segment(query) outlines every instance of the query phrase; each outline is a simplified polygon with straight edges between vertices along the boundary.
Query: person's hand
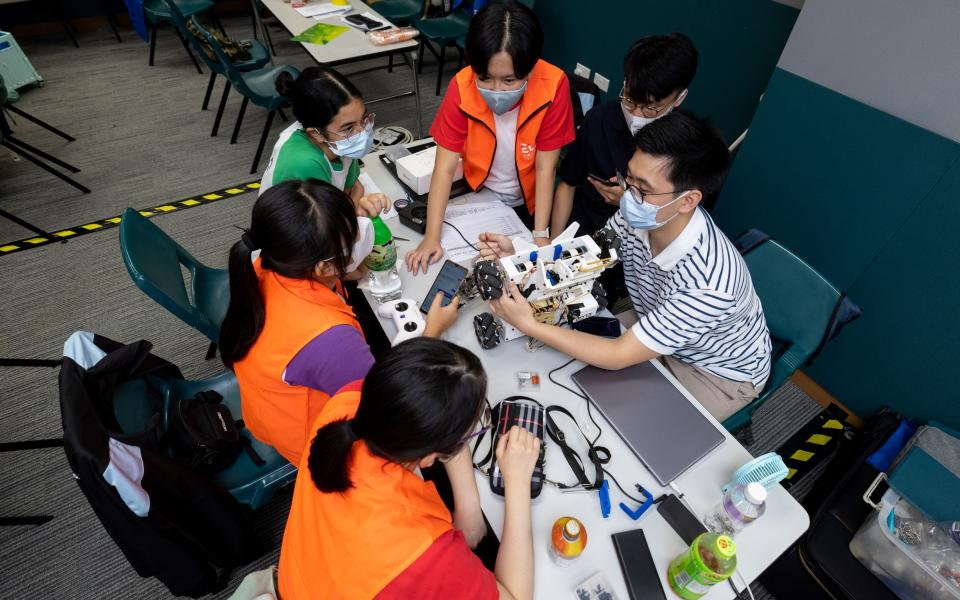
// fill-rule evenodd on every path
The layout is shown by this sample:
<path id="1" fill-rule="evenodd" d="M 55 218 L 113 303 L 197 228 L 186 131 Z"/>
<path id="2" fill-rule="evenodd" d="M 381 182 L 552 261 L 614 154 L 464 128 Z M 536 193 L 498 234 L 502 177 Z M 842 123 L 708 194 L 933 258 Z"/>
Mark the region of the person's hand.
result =
<path id="1" fill-rule="evenodd" d="M 434 298 L 426 317 L 424 331 L 423 335 L 427 337 L 438 337 L 451 326 L 456 321 L 458 316 L 459 296 L 455 296 L 447 306 L 442 306 L 442 301 L 444 297 L 444 292 L 438 292 Z"/>
<path id="2" fill-rule="evenodd" d="M 480 234 L 477 246 L 480 252 L 479 258 L 485 260 L 496 260 L 502 257 L 511 255 L 515 253 L 513 245 L 510 239 L 506 236 L 501 234 L 485 232 Z"/>
<path id="3" fill-rule="evenodd" d="M 526 334 L 536 322 L 533 309 L 526 299 L 520 292 L 516 284 L 511 282 L 504 290 L 500 298 L 491 300 L 489 304 L 492 311 L 501 318 Z"/>
<path id="4" fill-rule="evenodd" d="M 536 237 L 535 239 L 534 237 L 534 243 L 539 247 L 550 245 L 551 241 L 549 238 L 540 237 Z"/>
<path id="5" fill-rule="evenodd" d="M 500 436 L 496 450 L 497 463 L 503 475 L 505 488 L 520 485 L 524 486 L 529 490 L 530 482 L 539 454 L 541 441 L 525 428 L 514 425 L 506 435 Z"/>
<path id="6" fill-rule="evenodd" d="M 405 261 L 409 272 L 415 276 L 420 268 L 425 275 L 430 265 L 442 257 L 443 251 L 439 241 L 424 237 L 416 249 L 406 254 Z"/>
<path id="7" fill-rule="evenodd" d="M 608 205 L 619 206 L 622 195 L 624 191 L 619 184 L 612 186 L 605 185 L 592 178 L 588 178 L 591 184 L 601 196 Z M 617 184 L 617 182 L 615 177 L 611 177 L 609 181 Z"/>
<path id="8" fill-rule="evenodd" d="M 375 217 L 380 215 L 384 210 L 389 208 L 391 202 L 381 193 L 374 193 L 360 197 L 356 203 L 356 211 L 358 216 L 362 216 Z"/>

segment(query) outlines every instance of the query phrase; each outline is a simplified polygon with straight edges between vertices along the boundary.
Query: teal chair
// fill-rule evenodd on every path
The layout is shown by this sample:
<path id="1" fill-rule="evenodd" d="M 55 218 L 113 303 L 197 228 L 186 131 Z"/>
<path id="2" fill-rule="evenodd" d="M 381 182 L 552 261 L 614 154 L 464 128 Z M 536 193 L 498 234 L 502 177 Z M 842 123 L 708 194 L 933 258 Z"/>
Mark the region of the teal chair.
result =
<path id="1" fill-rule="evenodd" d="M 129 274 L 138 288 L 177 317 L 207 337 L 211 341 L 207 354 L 207 359 L 214 358 L 220 325 L 229 306 L 229 274 L 227 270 L 208 267 L 197 260 L 158 227 L 134 209 L 128 207 L 122 214 L 119 232 L 121 256 Z M 184 278 L 183 267 L 190 273 L 189 293 Z"/>
<path id="2" fill-rule="evenodd" d="M 378 2 L 369 4 L 379 14 L 397 27 L 411 26 L 414 22 L 423 17 L 426 0 L 381 0 Z M 392 72 L 394 54 L 389 55 L 388 72 Z"/>
<path id="3" fill-rule="evenodd" d="M 158 25 L 162 22 L 171 22 L 172 18 L 167 0 L 143 0 L 143 6 L 144 14 L 150 22 L 150 37 L 149 66 L 154 66 L 154 59 Z M 223 28 L 213 11 L 214 5 L 213 0 L 175 0 L 182 13 L 188 17 L 209 11 L 222 32 Z M 190 50 L 186 37 L 175 27 L 174 30 L 199 73 L 202 74 L 202 70 L 194 55 Z"/>
<path id="4" fill-rule="evenodd" d="M 280 72 L 287 72 L 296 77 L 300 72 L 294 67 L 287 65 L 262 68 L 246 72 L 237 71 L 233 66 L 217 41 L 199 22 L 195 17 L 191 17 L 192 23 L 204 37 L 217 56 L 221 64 L 225 66 L 226 75 L 229 83 L 243 95 L 243 99 L 231 139 L 231 145 L 236 142 L 247 105 L 251 102 L 266 109 L 268 113 L 259 142 L 250 173 L 256 173 L 262 153 L 274 116 L 287 101 L 275 88 L 275 81 Z M 222 104 L 230 87 L 226 87 Z"/>
<path id="5" fill-rule="evenodd" d="M 160 412 L 162 416 L 161 431 L 165 432 L 169 426 L 171 409 L 178 401 L 195 396 L 198 392 L 211 390 L 219 393 L 235 418 L 242 419 L 241 403 L 238 384 L 235 375 L 229 370 L 209 379 L 194 381 L 161 378 L 153 376 L 126 382 L 116 391 L 113 404 L 114 415 L 123 432 L 131 435 L 144 431 L 158 410 L 155 398 L 161 398 Z M 239 502 L 247 504 L 253 509 L 261 507 L 273 497 L 277 490 L 295 480 L 297 469 L 272 448 L 253 437 L 245 427 L 240 432 L 250 440 L 253 450 L 264 461 L 264 465 L 257 466 L 246 452 L 241 452 L 233 464 L 213 476 L 214 480 L 233 495 Z"/>
<path id="6" fill-rule="evenodd" d="M 171 17 L 171 21 L 181 36 L 189 40 L 194 52 L 207 66 L 210 71 L 210 77 L 202 104 L 201 110 L 207 110 L 217 74 L 223 76 L 226 82 L 226 88 L 230 88 L 230 84 L 226 77 L 226 69 L 220 62 L 209 57 L 199 40 L 187 28 L 187 16 L 183 13 L 175 0 L 162 0 L 167 4 Z M 266 47 L 260 41 L 255 40 L 240 40 L 240 42 L 250 42 L 249 50 L 250 58 L 244 61 L 231 61 L 231 66 L 237 70 L 243 72 L 253 71 L 264 67 L 270 60 L 270 56 Z M 222 115 L 225 103 L 227 89 L 226 89 L 216 118 L 212 136 L 216 135 Z"/>
<path id="7" fill-rule="evenodd" d="M 746 262 L 756 291 L 761 301 L 774 346 L 770 376 L 759 397 L 724 421 L 723 425 L 730 431 L 742 431 L 748 440 L 752 433 L 749 428 L 755 411 L 802 365 L 811 363 L 826 344 L 838 334 L 842 328 L 860 316 L 862 310 L 812 267 L 762 231 L 752 229 L 739 236 L 734 243 Z"/>
<path id="8" fill-rule="evenodd" d="M 423 16 L 425 7 L 425 0 L 380 0 L 379 2 L 371 3 L 370 6 L 379 14 L 397 26 L 407 26 Z"/>
<path id="9" fill-rule="evenodd" d="M 473 0 L 464 0 L 461 4 L 448 15 L 442 17 L 418 20 L 412 24 L 420 33 L 420 45 L 419 50 L 420 72 L 422 72 L 424 53 L 425 47 L 438 59 L 438 69 L 436 91 L 436 96 L 441 94 L 446 47 L 456 47 L 460 55 L 461 64 L 463 60 L 463 50 L 457 46 L 457 39 L 466 35 L 473 12 Z M 438 50 L 434 49 L 431 43 L 437 46 Z"/>

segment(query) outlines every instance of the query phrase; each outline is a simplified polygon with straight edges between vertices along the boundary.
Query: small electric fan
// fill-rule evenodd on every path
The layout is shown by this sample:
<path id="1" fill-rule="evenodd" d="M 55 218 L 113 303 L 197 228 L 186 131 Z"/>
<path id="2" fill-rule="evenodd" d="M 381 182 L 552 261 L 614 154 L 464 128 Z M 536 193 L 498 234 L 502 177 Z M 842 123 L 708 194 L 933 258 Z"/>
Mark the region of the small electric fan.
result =
<path id="1" fill-rule="evenodd" d="M 786 478 L 788 474 L 788 469 L 783 460 L 778 454 L 771 452 L 755 458 L 737 469 L 734 474 L 731 482 L 724 486 L 723 492 L 727 493 L 734 485 L 745 485 L 752 482 L 761 483 L 765 488 L 769 488 Z"/>

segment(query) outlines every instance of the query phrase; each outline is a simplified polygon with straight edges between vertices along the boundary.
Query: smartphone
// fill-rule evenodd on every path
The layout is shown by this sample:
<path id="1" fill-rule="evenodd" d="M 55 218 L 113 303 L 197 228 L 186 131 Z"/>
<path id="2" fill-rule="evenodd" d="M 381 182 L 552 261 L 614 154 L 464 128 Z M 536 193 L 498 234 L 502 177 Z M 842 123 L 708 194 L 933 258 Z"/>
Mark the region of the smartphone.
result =
<path id="1" fill-rule="evenodd" d="M 369 18 L 363 15 L 353 14 L 344 17 L 344 20 L 359 27 L 363 27 L 369 30 L 373 30 L 384 26 L 384 24 Z"/>
<path id="2" fill-rule="evenodd" d="M 615 187 L 619 186 L 619 183 L 614 181 L 610 181 L 607 179 L 598 176 L 594 174 L 588 174 L 588 178 L 593 180 L 602 185 L 609 187 Z"/>
<path id="3" fill-rule="evenodd" d="M 642 528 L 613 534 L 612 538 L 629 595 L 632 600 L 666 600 L 662 585 L 660 581 L 660 575 L 652 558 L 649 547 Z"/>
<path id="4" fill-rule="evenodd" d="M 613 338 L 621 336 L 620 323 L 616 318 L 602 317 L 591 317 L 573 323 L 571 328 L 595 335 Z"/>
<path id="5" fill-rule="evenodd" d="M 676 495 L 670 494 L 663 499 L 658 505 L 657 510 L 664 519 L 674 530 L 686 544 L 690 545 L 697 536 L 707 531 L 703 524 L 696 517 L 682 502 Z"/>
<path id="6" fill-rule="evenodd" d="M 443 295 L 441 306 L 446 306 L 451 302 L 461 283 L 467 275 L 468 270 L 460 265 L 449 260 L 446 260 L 426 296 L 420 304 L 420 309 L 424 314 L 428 313 L 437 293 L 442 291 Z"/>

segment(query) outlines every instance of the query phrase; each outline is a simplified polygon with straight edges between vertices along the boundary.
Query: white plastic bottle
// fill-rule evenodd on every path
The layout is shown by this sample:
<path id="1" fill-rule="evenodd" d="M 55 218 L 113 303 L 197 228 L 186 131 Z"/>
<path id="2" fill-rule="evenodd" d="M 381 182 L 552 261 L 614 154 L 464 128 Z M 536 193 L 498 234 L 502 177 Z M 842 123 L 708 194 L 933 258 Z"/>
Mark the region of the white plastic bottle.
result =
<path id="1" fill-rule="evenodd" d="M 727 492 L 719 503 L 707 514 L 704 523 L 708 529 L 716 533 L 733 536 L 764 514 L 767 489 L 760 483 L 753 482 L 745 485 L 736 485 Z"/>

